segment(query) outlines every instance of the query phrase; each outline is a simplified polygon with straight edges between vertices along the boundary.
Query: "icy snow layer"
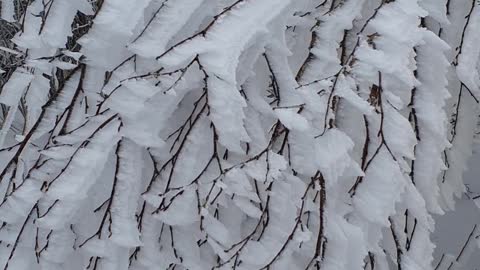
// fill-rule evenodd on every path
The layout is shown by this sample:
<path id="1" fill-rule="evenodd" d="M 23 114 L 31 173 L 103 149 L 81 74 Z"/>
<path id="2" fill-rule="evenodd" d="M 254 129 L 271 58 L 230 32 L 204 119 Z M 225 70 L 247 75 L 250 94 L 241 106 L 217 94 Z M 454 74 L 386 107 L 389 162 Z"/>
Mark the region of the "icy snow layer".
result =
<path id="1" fill-rule="evenodd" d="M 457 198 L 467 191 L 462 180 L 478 124 L 480 10 L 479 1 L 413 0 L 296 0 L 113 0 L 95 1 L 75 0 L 29 1 L 27 6 L 20 6 L 16 0 L 2 0 L 1 17 L 18 25 L 11 48 L 2 48 L 2 53 L 16 52 L 17 67 L 5 67 L 5 79 L 0 96 L 4 114 L 0 132 L 0 188 L 3 199 L 0 204 L 0 266 L 5 270 L 37 270 L 263 269 L 349 270 L 400 269 L 462 269 L 469 255 L 476 251 L 480 227 L 472 231 L 461 253 L 434 258 L 434 215 L 454 209 Z"/>

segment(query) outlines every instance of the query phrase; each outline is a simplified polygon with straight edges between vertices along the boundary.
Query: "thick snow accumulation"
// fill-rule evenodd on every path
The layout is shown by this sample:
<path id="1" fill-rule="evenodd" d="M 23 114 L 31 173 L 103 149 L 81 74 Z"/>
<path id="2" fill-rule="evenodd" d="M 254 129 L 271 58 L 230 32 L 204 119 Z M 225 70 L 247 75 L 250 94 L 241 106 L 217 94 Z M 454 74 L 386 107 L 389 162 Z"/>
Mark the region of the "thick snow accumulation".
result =
<path id="1" fill-rule="evenodd" d="M 480 190 L 477 183 L 474 157 L 466 185 L 462 179 L 478 135 L 480 88 L 480 2 L 474 0 L 4 0 L 0 0 L 0 44 L 0 270 L 199 270 L 222 269 L 255 270 L 389 270 L 455 270 L 476 268 L 480 263 L 470 256 L 480 251 Z M 469 216 L 466 228 L 458 216 Z"/>

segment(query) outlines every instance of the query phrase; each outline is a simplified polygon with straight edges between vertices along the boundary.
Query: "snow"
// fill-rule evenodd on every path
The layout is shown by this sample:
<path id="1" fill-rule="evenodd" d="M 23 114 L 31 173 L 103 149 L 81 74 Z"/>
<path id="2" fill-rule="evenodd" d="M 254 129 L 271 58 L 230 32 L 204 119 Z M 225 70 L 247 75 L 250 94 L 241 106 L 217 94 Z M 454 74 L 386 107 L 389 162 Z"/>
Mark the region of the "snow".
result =
<path id="1" fill-rule="evenodd" d="M 1 18 L 6 21 L 10 22 L 14 22 L 15 21 L 14 16 L 15 12 L 14 11 L 15 5 L 14 7 L 14 2 L 10 0 L 2 0 L 1 3 Z"/>
<path id="2" fill-rule="evenodd" d="M 137 209 L 138 198 L 141 192 L 140 188 L 142 172 L 142 168 L 141 164 L 142 158 L 140 147 L 131 141 L 127 139 L 121 142 L 120 149 L 118 154 L 119 160 L 116 185 L 112 200 L 112 232 L 111 241 L 123 247 L 135 247 L 141 245 L 140 236 L 137 226 L 135 217 L 135 213 Z"/>
<path id="3" fill-rule="evenodd" d="M 0 101 L 1 103 L 11 107 L 18 105 L 19 101 L 25 90 L 28 86 L 34 77 L 31 73 L 22 68 L 16 70 L 9 81 L 5 84 L 0 95 Z"/>
<path id="4" fill-rule="evenodd" d="M 57 0 L 52 2 L 49 8 L 50 11 L 47 19 L 43 26 L 43 30 L 40 35 L 42 41 L 52 47 L 62 47 L 66 44 L 68 36 L 72 36 L 71 27 L 70 27 L 77 12 L 80 11 L 88 15 L 92 15 L 93 11 L 87 0 Z"/>
<path id="5" fill-rule="evenodd" d="M 465 37 L 462 42 L 461 47 L 461 52 L 459 52 L 458 60 L 458 64 L 456 70 L 459 80 L 464 84 L 472 91 L 478 96 L 480 84 L 480 77 L 479 72 L 477 68 L 480 57 L 480 49 L 477 45 L 480 41 L 480 36 L 476 30 L 480 25 L 480 9 L 477 4 L 473 10 L 471 15 L 469 17 L 469 22 L 465 29 Z"/>
<path id="6" fill-rule="evenodd" d="M 30 84 L 34 76 L 24 69 L 20 68 L 13 73 L 10 79 L 4 86 L 0 94 L 0 103 L 7 105 L 9 108 L 8 113 L 2 125 L 0 132 L 0 146 L 3 146 L 9 129 L 10 129 L 15 118 L 17 113 L 17 107 L 22 96 L 24 92 Z"/>
<path id="7" fill-rule="evenodd" d="M 150 24 L 147 25 L 145 32 L 141 33 L 133 43 L 129 45 L 129 49 L 143 57 L 154 57 L 162 54 L 167 50 L 167 46 L 169 43 L 188 22 L 191 17 L 198 12 L 204 0 L 178 0 L 176 1 L 163 1 L 157 9 L 156 9 Z M 154 50 L 150 49 L 152 48 L 157 48 Z"/>
<path id="8" fill-rule="evenodd" d="M 347 270 L 356 269 L 434 269 L 444 252 L 443 262 L 437 270 L 464 269 L 477 250 L 477 240 L 468 242 L 461 257 L 457 250 L 477 222 L 475 212 L 479 192 L 474 183 L 464 184 L 462 177 L 478 136 L 479 51 L 476 46 L 480 16 L 478 3 L 467 0 L 402 0 L 390 1 L 368 0 L 323 1 L 301 0 L 112 0 L 106 1 L 34 0 L 24 9 L 12 1 L 2 1 L 1 15 L 11 40 L 3 40 L 0 102 L 3 106 L 0 158 L 0 264 L 7 270 L 70 270 L 231 269 L 307 269 Z M 460 214 L 470 217 L 469 226 L 442 224 L 452 210 L 466 208 Z M 463 231 L 450 240 L 454 228 Z M 480 226 L 472 232 L 472 237 L 479 235 Z"/>

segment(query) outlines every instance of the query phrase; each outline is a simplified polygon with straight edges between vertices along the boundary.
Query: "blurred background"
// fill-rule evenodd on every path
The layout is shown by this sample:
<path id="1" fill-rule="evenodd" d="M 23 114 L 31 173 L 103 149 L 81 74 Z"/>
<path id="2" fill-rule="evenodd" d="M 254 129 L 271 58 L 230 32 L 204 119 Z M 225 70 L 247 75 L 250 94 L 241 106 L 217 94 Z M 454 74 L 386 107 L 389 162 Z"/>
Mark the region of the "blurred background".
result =
<path id="1" fill-rule="evenodd" d="M 472 198 L 480 195 L 480 144 L 475 144 L 473 151 L 473 155 L 468 164 L 468 169 L 464 174 L 464 181 L 467 187 L 468 192 L 463 197 L 457 201 L 455 211 L 449 212 L 442 216 L 435 216 L 436 222 L 436 231 L 432 237 L 434 242 L 437 243 L 437 247 L 435 256 L 436 260 L 434 264 L 436 266 L 443 254 L 448 254 L 457 257 L 473 229 L 475 225 L 480 226 L 480 209 L 475 204 Z M 461 270 L 480 270 L 480 249 L 476 249 L 471 255 L 467 264 L 456 269 Z M 442 267 L 437 270 L 445 270 L 448 268 Z"/>

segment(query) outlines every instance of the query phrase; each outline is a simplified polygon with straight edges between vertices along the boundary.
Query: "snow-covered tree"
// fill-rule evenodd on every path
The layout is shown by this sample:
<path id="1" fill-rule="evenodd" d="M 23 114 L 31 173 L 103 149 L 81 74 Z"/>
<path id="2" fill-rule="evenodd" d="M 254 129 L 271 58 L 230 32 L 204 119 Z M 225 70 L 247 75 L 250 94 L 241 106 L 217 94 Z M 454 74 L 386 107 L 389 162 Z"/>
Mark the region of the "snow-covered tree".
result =
<path id="1" fill-rule="evenodd" d="M 230 269 L 261 270 L 459 269 L 479 242 L 480 228 L 475 227 L 458 255 L 433 259 L 434 244 L 430 237 L 435 228 L 432 216 L 454 209 L 455 200 L 465 192 L 462 177 L 476 132 L 480 93 L 480 2 L 471 0 L 1 0 L 0 45 L 1 81 L 0 180 L 0 265 L 5 270 L 67 270 Z"/>

